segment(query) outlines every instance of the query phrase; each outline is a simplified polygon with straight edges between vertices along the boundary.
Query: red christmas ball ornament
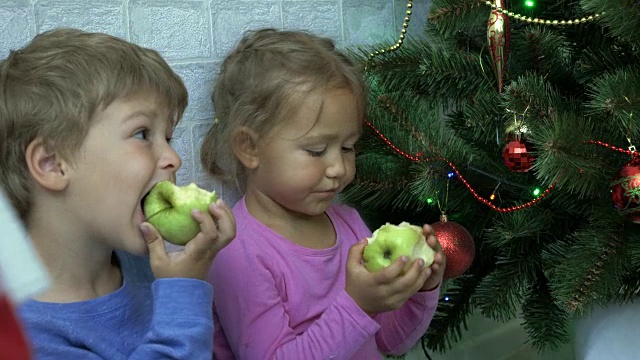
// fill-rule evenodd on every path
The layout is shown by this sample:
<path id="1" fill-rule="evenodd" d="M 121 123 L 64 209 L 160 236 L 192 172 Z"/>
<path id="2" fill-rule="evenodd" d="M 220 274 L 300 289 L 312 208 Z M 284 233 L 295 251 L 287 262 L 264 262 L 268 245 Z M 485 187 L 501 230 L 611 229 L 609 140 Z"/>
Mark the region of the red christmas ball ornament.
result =
<path id="1" fill-rule="evenodd" d="M 629 220 L 635 223 L 640 223 L 640 159 L 637 158 L 619 169 L 611 183 L 611 191 L 614 207 Z"/>
<path id="2" fill-rule="evenodd" d="M 442 215 L 440 221 L 431 225 L 446 257 L 446 268 L 444 274 L 444 279 L 451 279 L 459 276 L 466 272 L 473 262 L 475 255 L 475 245 L 472 235 L 462 226 L 454 222 L 448 221 L 446 215 Z"/>
<path id="3" fill-rule="evenodd" d="M 522 140 L 512 140 L 504 146 L 502 155 L 505 165 L 511 170 L 515 172 L 525 172 L 529 171 L 533 164 L 534 158 L 531 152 L 531 146 Z"/>

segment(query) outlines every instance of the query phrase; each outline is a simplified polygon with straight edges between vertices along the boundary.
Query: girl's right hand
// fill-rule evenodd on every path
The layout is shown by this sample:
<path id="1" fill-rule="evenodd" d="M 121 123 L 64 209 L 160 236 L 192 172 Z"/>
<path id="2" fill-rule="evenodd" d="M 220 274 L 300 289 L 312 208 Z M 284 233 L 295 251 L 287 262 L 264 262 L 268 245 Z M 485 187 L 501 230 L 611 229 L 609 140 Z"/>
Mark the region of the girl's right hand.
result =
<path id="1" fill-rule="evenodd" d="M 378 313 L 395 310 L 399 308 L 414 294 L 419 290 L 431 274 L 431 267 L 425 267 L 421 259 L 408 264 L 406 258 L 400 258 L 389 266 L 376 272 L 369 272 L 362 263 L 362 254 L 368 242 L 365 238 L 350 248 L 347 260 L 346 271 L 346 291 L 363 311 L 371 315 Z"/>
<path id="2" fill-rule="evenodd" d="M 192 216 L 200 225 L 200 232 L 179 251 L 167 253 L 163 238 L 151 224 L 145 222 L 141 224 L 141 230 L 148 246 L 151 268 L 156 278 L 191 278 L 205 280 L 210 267 L 217 253 L 235 238 L 236 230 L 235 219 L 231 211 L 225 203 L 220 199 L 216 203 L 209 204 L 209 213 L 207 214 L 194 210 Z"/>

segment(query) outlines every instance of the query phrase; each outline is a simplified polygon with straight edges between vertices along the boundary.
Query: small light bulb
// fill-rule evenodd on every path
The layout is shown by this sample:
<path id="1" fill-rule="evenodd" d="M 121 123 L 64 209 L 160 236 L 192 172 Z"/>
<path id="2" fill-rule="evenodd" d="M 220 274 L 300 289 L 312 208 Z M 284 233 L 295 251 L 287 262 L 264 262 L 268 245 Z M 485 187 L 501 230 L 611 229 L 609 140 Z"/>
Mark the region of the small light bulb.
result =
<path id="1" fill-rule="evenodd" d="M 532 193 L 533 193 L 533 196 L 538 197 L 536 196 L 540 195 L 541 191 L 540 188 L 535 188 Z"/>

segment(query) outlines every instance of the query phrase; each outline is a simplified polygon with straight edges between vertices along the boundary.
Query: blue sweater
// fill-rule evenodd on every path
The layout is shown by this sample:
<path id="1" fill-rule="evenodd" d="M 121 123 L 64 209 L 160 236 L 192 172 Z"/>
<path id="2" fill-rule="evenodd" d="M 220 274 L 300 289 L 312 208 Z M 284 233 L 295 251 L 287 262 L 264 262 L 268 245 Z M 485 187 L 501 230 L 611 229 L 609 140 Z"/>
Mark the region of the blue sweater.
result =
<path id="1" fill-rule="evenodd" d="M 208 283 L 199 280 L 174 278 L 153 280 L 147 260 L 118 252 L 124 279 L 122 287 L 113 293 L 87 301 L 59 304 L 28 300 L 19 307 L 18 311 L 33 347 L 35 359 L 146 359 L 212 359 L 213 324 L 212 317 L 212 289 Z"/>

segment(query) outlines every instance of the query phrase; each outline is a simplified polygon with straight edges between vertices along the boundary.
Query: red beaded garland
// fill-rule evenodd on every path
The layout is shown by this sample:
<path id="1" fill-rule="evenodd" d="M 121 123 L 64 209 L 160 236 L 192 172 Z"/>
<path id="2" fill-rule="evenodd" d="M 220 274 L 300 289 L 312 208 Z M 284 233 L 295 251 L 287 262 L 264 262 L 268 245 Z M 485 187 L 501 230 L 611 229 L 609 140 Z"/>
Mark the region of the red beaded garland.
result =
<path id="1" fill-rule="evenodd" d="M 475 199 L 495 211 L 505 213 L 521 210 L 532 206 L 538 203 L 548 195 L 555 187 L 555 181 L 543 192 L 537 198 L 525 203 L 516 206 L 506 207 L 499 207 L 493 204 L 490 199 L 480 196 L 460 173 L 456 167 L 444 157 L 437 157 L 433 159 L 426 158 L 420 153 L 413 155 L 407 153 L 403 151 L 395 145 L 380 131 L 370 122 L 365 120 L 365 123 L 376 132 L 376 133 L 389 147 L 402 156 L 415 162 L 423 161 L 427 162 L 435 160 L 443 161 L 448 164 L 459 179 L 467 188 Z M 640 223 L 640 208 L 637 215 L 635 204 L 640 203 L 640 201 L 637 197 L 633 198 L 632 202 L 625 200 L 625 192 L 621 184 L 618 184 L 620 190 L 614 191 L 614 186 L 612 186 L 612 199 L 617 209 L 623 209 L 624 215 L 629 215 L 632 221 Z M 634 157 L 632 163 L 640 162 L 640 153 L 634 149 L 625 149 L 617 147 L 599 140 L 586 140 L 585 143 L 602 146 L 611 150 L 626 154 Z M 629 189 L 636 189 L 632 187 Z"/>
<path id="2" fill-rule="evenodd" d="M 417 162 L 421 161 L 426 162 L 437 160 L 447 163 L 459 179 L 465 186 L 476 200 L 487 206 L 496 212 L 506 213 L 524 209 L 532 206 L 536 204 L 550 193 L 555 187 L 555 182 L 550 185 L 545 191 L 540 194 L 538 198 L 532 200 L 514 207 L 499 207 L 493 204 L 490 200 L 479 195 L 476 191 L 460 173 L 453 163 L 442 157 L 432 158 L 434 159 L 426 158 L 420 153 L 413 155 L 407 153 L 403 151 L 394 144 L 379 130 L 370 122 L 365 120 L 365 123 L 393 150 L 400 155 L 412 161 Z"/>

